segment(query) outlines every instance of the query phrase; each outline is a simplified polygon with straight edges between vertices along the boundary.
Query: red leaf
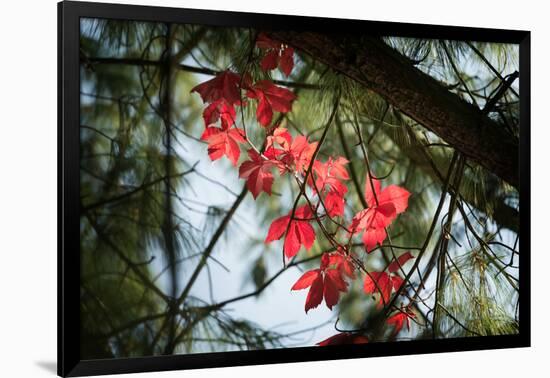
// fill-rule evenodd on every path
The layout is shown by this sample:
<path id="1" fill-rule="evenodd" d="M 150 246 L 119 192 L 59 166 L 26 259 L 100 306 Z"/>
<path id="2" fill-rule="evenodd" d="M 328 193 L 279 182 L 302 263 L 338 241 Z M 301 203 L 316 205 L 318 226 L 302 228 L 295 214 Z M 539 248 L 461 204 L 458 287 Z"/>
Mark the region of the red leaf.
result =
<path id="1" fill-rule="evenodd" d="M 351 261 L 350 256 L 345 255 L 342 249 L 340 247 L 337 252 L 331 253 L 329 254 L 325 253 L 322 258 L 321 263 L 321 269 L 326 269 L 331 268 L 338 269 L 341 277 L 347 276 L 352 279 L 356 278 L 355 277 L 355 268 Z"/>
<path id="2" fill-rule="evenodd" d="M 267 51 L 260 64 L 263 71 L 268 71 L 279 67 L 286 76 L 289 76 L 294 66 L 294 62 L 293 58 L 294 52 L 293 48 L 284 45 L 267 37 L 264 33 L 260 33 L 256 43 L 258 47 Z"/>
<path id="3" fill-rule="evenodd" d="M 324 292 L 324 296 L 325 302 L 327 307 L 331 310 L 334 305 L 338 303 L 339 297 L 339 292 L 338 288 L 335 283 L 330 279 L 328 275 L 325 275 L 324 284 L 323 282 Z"/>
<path id="4" fill-rule="evenodd" d="M 292 286 L 292 290 L 297 290 L 304 289 L 311 286 L 310 292 L 308 296 L 308 301 L 306 301 L 306 311 L 311 308 L 315 307 L 319 304 L 318 291 L 321 291 L 321 302 L 324 297 L 326 306 L 331 310 L 338 302 L 340 298 L 340 292 L 346 292 L 348 289 L 348 285 L 344 278 L 345 276 L 354 277 L 353 269 L 346 265 L 348 257 L 343 255 L 339 252 L 325 253 L 321 258 L 321 264 L 319 269 L 311 270 L 303 274 L 297 282 Z M 313 294 L 313 284 L 321 278 L 321 283 L 318 283 Z M 310 301 L 310 297 L 316 299 Z"/>
<path id="5" fill-rule="evenodd" d="M 377 205 L 376 200 L 379 197 L 381 185 L 379 180 L 374 179 L 370 180 L 370 176 L 371 175 L 367 174 L 365 184 L 365 189 L 364 187 L 365 197 L 366 201 L 369 207 L 372 207 Z M 376 195 L 376 199 L 375 199 L 375 195 L 373 193 L 377 194 Z M 374 193 L 372 189 L 372 188 L 374 187 Z"/>
<path id="6" fill-rule="evenodd" d="M 293 139 L 292 137 L 285 128 L 276 128 L 271 136 L 268 136 L 267 141 L 267 148 L 272 149 L 279 160 L 283 169 L 293 170 L 303 175 L 311 163 L 311 160 L 318 144 L 317 142 L 309 143 L 306 137 L 300 135 Z"/>
<path id="7" fill-rule="evenodd" d="M 297 254 L 302 245 L 309 250 L 312 246 L 315 240 L 315 232 L 309 220 L 312 216 L 312 213 L 309 205 L 305 205 L 296 209 L 294 216 L 295 220 L 291 220 L 292 211 L 287 215 L 276 219 L 271 225 L 268 231 L 268 234 L 265 240 L 266 243 L 280 239 L 283 235 L 288 230 L 286 234 L 283 249 L 284 253 L 287 258 L 291 258 Z"/>
<path id="8" fill-rule="evenodd" d="M 294 66 L 294 49 L 290 47 L 286 47 L 282 52 L 280 57 L 279 66 L 280 70 L 288 77 L 290 74 Z"/>
<path id="9" fill-rule="evenodd" d="M 372 228 L 367 228 L 363 234 L 362 239 L 366 249 L 370 253 L 377 245 L 381 245 L 385 239 L 387 235 L 385 228 L 377 227 L 370 227 Z"/>
<path id="10" fill-rule="evenodd" d="M 306 137 L 299 135 L 293 140 L 291 145 L 289 149 L 285 155 L 284 154 L 283 161 L 286 158 L 287 165 L 294 166 L 296 171 L 299 173 L 304 174 L 309 167 L 311 160 L 316 149 L 318 144 L 318 142 L 309 143 Z"/>
<path id="11" fill-rule="evenodd" d="M 408 206 L 408 199 L 410 194 L 407 190 L 395 185 L 391 185 L 381 190 L 381 186 L 380 181 L 376 179 L 372 179 L 372 186 L 368 173 L 367 175 L 365 186 L 365 198 L 369 207 L 379 207 L 391 204 L 395 210 L 396 215 L 405 211 Z M 373 194 L 372 189 L 373 185 L 375 190 Z"/>
<path id="12" fill-rule="evenodd" d="M 392 284 L 391 277 L 387 273 L 383 272 L 371 272 L 370 275 L 365 275 L 364 286 L 364 291 L 368 294 L 381 294 L 379 305 L 388 305 L 392 290 Z"/>
<path id="13" fill-rule="evenodd" d="M 371 207 L 361 211 L 354 216 L 350 228 L 352 233 L 364 231 L 362 238 L 368 253 L 377 245 L 382 244 L 387 235 L 385 229 L 391 222 L 395 215 L 395 210 L 392 204 L 386 204 L 379 207 Z"/>
<path id="14" fill-rule="evenodd" d="M 407 309 L 399 312 L 387 319 L 386 324 L 394 326 L 394 330 L 393 335 L 397 335 L 402 329 L 404 324 L 406 323 L 408 331 L 410 328 L 410 319 L 417 317 L 411 310 L 407 308 Z"/>
<path id="15" fill-rule="evenodd" d="M 326 196 L 324 200 L 324 204 L 329 215 L 331 217 L 341 216 L 344 215 L 344 203 L 345 205 L 344 197 L 339 194 L 339 193 L 334 191 L 330 191 Z"/>
<path id="16" fill-rule="evenodd" d="M 282 44 L 268 37 L 265 33 L 261 32 L 258 36 L 256 42 L 256 44 L 259 48 L 264 49 L 276 49 L 280 47 L 281 45 Z"/>
<path id="17" fill-rule="evenodd" d="M 414 257 L 408 250 L 407 252 L 398 257 L 396 261 L 395 259 L 388 267 L 388 272 L 393 273 L 399 270 L 401 265 L 402 266 L 409 260 L 414 258 Z"/>
<path id="18" fill-rule="evenodd" d="M 261 80 L 252 85 L 247 91 L 247 97 L 259 100 L 256 115 L 259 123 L 263 126 L 268 126 L 271 122 L 274 110 L 285 114 L 291 110 L 292 103 L 296 97 L 292 91 L 275 85 L 270 80 Z"/>
<path id="19" fill-rule="evenodd" d="M 385 204 L 381 206 L 374 206 L 367 209 L 361 211 L 354 216 L 351 227 L 354 232 L 357 232 L 362 230 L 366 230 L 370 228 L 383 228 L 388 226 L 395 217 L 395 208 L 390 204 Z"/>
<path id="20" fill-rule="evenodd" d="M 342 262 L 339 265 L 340 270 L 348 277 L 351 279 L 355 279 L 355 267 L 352 263 L 350 257 L 346 256 L 342 258 Z"/>
<path id="21" fill-rule="evenodd" d="M 339 156 L 335 161 L 331 156 L 325 164 L 319 161 L 315 161 L 314 166 L 314 172 L 316 177 L 315 186 L 321 192 L 328 190 L 336 192 L 342 196 L 344 196 L 347 191 L 347 187 L 341 182 L 349 179 L 349 176 L 345 166 L 349 161 Z"/>
<path id="22" fill-rule="evenodd" d="M 361 211 L 355 215 L 352 221 L 351 229 L 355 232 L 372 228 L 383 228 L 388 226 L 395 217 L 395 209 L 392 204 L 385 204 L 381 206 L 374 206 L 367 209 Z"/>
<path id="23" fill-rule="evenodd" d="M 352 222 L 351 228 L 352 234 L 364 230 L 363 239 L 367 252 L 371 251 L 377 244 L 381 244 L 385 239 L 386 235 L 385 228 L 390 225 L 397 215 L 405 211 L 408 206 L 408 200 L 410 193 L 406 190 L 395 185 L 391 185 L 382 190 L 379 180 L 373 179 L 371 180 L 368 174 L 365 185 L 365 198 L 369 208 L 362 211 L 355 215 Z"/>
<path id="24" fill-rule="evenodd" d="M 344 215 L 344 197 L 348 189 L 341 181 L 349 178 L 344 165 L 348 163 L 347 159 L 339 158 L 333 162 L 331 156 L 325 164 L 316 160 L 313 165 L 313 169 L 315 176 L 315 181 L 310 177 L 308 184 L 319 194 L 327 193 L 323 202 L 327 212 L 331 217 Z"/>
<path id="25" fill-rule="evenodd" d="M 351 257 L 346 255 L 340 247 L 337 252 L 329 253 L 325 253 L 321 259 L 321 269 L 324 270 L 331 268 L 332 269 L 338 269 L 341 278 L 348 277 L 354 280 L 355 276 L 355 266 L 351 262 Z"/>
<path id="26" fill-rule="evenodd" d="M 273 49 L 273 50 L 268 51 L 260 63 L 260 66 L 263 71 L 269 71 L 274 69 L 277 68 L 279 61 L 279 53 L 277 50 Z"/>
<path id="27" fill-rule="evenodd" d="M 296 255 L 301 247 L 300 235 L 299 230 L 297 226 L 295 221 L 291 222 L 284 240 L 283 249 L 285 257 L 290 258 Z"/>
<path id="28" fill-rule="evenodd" d="M 303 244 L 307 251 L 312 247 L 315 239 L 315 233 L 313 228 L 308 222 L 298 221 L 293 221 L 289 229 L 289 231 L 285 239 L 284 248 L 285 257 L 290 258 L 296 255 Z"/>
<path id="29" fill-rule="evenodd" d="M 398 291 L 404 281 L 400 276 L 395 275 L 391 275 L 392 286 L 395 291 Z"/>
<path id="30" fill-rule="evenodd" d="M 305 312 L 307 313 L 310 309 L 315 308 L 322 302 L 323 296 L 323 280 L 322 275 L 319 274 L 313 281 L 307 296 L 305 306 Z"/>
<path id="31" fill-rule="evenodd" d="M 222 99 L 231 105 L 237 104 L 241 102 L 239 87 L 241 76 L 228 70 L 221 73 L 211 80 L 204 82 L 194 87 L 191 92 L 198 92 L 205 103 L 212 103 Z"/>
<path id="32" fill-rule="evenodd" d="M 325 180 L 330 178 L 338 180 L 349 180 L 349 175 L 345 166 L 350 162 L 343 157 L 339 157 L 335 159 L 330 157 L 324 165 L 326 169 L 325 170 L 324 178 Z"/>
<path id="33" fill-rule="evenodd" d="M 315 269 L 304 273 L 292 287 L 291 290 L 300 290 L 310 288 L 306 299 L 305 308 L 306 314 L 309 309 L 317 307 L 322 301 L 323 297 L 323 287 L 324 287 L 322 274 L 320 269 Z"/>
<path id="34" fill-rule="evenodd" d="M 203 117 L 206 125 L 211 125 L 215 123 L 220 119 L 222 120 L 222 126 L 229 127 L 233 125 L 235 120 L 236 114 L 234 107 L 226 102 L 223 98 L 214 102 L 207 106 L 203 112 Z"/>
<path id="35" fill-rule="evenodd" d="M 395 185 L 390 185 L 382 190 L 378 199 L 380 207 L 387 203 L 391 203 L 395 208 L 397 214 L 404 212 L 408 206 L 408 199 L 411 194 L 407 190 Z"/>
<path id="36" fill-rule="evenodd" d="M 315 279 L 319 276 L 320 272 L 320 269 L 314 269 L 316 270 L 311 270 L 304 273 L 292 287 L 291 290 L 301 290 L 310 287 Z"/>
<path id="37" fill-rule="evenodd" d="M 288 132 L 286 128 L 281 128 L 279 127 L 274 129 L 273 134 L 267 137 L 267 141 L 266 148 L 273 148 L 277 145 L 281 147 L 283 151 L 289 151 L 292 143 L 292 135 Z"/>
<path id="38" fill-rule="evenodd" d="M 399 290 L 404 281 L 402 278 L 397 275 L 393 274 L 389 274 L 385 272 L 372 272 L 366 276 L 364 282 L 364 289 L 365 293 L 370 294 L 381 294 L 380 299 L 379 306 L 388 305 L 392 292 Z"/>
<path id="39" fill-rule="evenodd" d="M 255 200 L 262 190 L 270 195 L 273 182 L 274 179 L 271 170 L 276 164 L 270 160 L 263 159 L 255 150 L 251 149 L 247 152 L 251 160 L 243 162 L 239 169 L 239 177 L 246 179 L 246 186 L 252 194 Z"/>
<path id="40" fill-rule="evenodd" d="M 325 271 L 324 278 L 324 296 L 325 302 L 328 308 L 332 310 L 332 307 L 338 303 L 340 291 L 345 292 L 347 289 L 347 284 L 342 278 L 338 269 L 330 269 Z"/>
<path id="41" fill-rule="evenodd" d="M 343 277 L 344 272 L 340 265 L 343 261 L 342 257 L 337 253 L 326 253 L 322 255 L 320 268 L 306 272 L 300 278 L 293 286 L 290 290 L 299 290 L 311 287 L 306 302 L 306 312 L 311 308 L 317 307 L 323 298 L 328 308 L 332 310 L 332 307 L 338 303 L 340 292 L 347 291 L 348 286 Z"/>
<path id="42" fill-rule="evenodd" d="M 266 244 L 275 240 L 279 240 L 287 230 L 288 224 L 291 215 L 287 215 L 277 219 L 272 222 L 268 231 L 268 234 L 265 240 Z"/>
<path id="43" fill-rule="evenodd" d="M 316 344 L 319 346 L 340 345 L 345 344 L 359 344 L 368 343 L 368 338 L 362 335 L 346 332 L 340 333 L 330 337 Z"/>
<path id="44" fill-rule="evenodd" d="M 286 257 L 290 258 L 296 255 L 302 244 L 308 250 L 311 248 L 315 240 L 315 232 L 309 221 L 294 219 L 291 223 L 287 234 L 285 238 L 284 248 L 283 249 Z M 312 213 L 309 205 L 305 205 L 298 208 L 295 213 L 295 218 L 302 219 L 308 219 L 312 217 Z"/>
<path id="45" fill-rule="evenodd" d="M 207 127 L 200 138 L 208 143 L 208 153 L 212 161 L 219 159 L 225 154 L 235 167 L 240 155 L 240 149 L 239 144 L 246 142 L 242 131 L 236 128 L 223 127 L 224 125 L 222 121 L 222 128 L 211 126 Z"/>

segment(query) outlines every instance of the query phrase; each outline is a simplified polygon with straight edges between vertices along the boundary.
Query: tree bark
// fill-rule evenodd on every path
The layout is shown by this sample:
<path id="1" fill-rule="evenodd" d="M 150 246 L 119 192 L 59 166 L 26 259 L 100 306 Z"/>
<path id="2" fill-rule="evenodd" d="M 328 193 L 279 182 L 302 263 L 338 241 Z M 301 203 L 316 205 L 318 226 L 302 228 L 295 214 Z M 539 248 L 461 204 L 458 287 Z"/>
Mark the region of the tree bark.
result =
<path id="1" fill-rule="evenodd" d="M 515 187 L 519 188 L 519 150 L 517 138 L 510 135 L 497 123 L 484 114 L 481 110 L 448 90 L 436 80 L 413 66 L 409 60 L 387 45 L 379 39 L 361 36 L 333 35 L 309 32 L 276 31 L 269 33 L 272 38 L 290 45 L 356 81 L 384 98 L 396 108 L 446 141 L 470 159 L 478 163 Z"/>

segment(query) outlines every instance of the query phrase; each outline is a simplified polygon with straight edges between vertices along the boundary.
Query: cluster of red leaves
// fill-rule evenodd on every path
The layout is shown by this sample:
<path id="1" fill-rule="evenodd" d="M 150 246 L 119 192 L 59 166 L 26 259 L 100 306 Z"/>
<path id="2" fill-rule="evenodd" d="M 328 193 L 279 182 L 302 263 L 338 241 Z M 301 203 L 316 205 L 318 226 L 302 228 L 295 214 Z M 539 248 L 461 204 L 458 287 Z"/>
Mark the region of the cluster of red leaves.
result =
<path id="1" fill-rule="evenodd" d="M 262 70 L 266 72 L 278 68 L 287 76 L 289 76 L 294 66 L 294 50 L 290 47 L 273 40 L 268 37 L 263 33 L 260 33 L 257 39 L 256 44 L 259 48 L 265 51 L 265 54 L 260 63 Z"/>
<path id="2" fill-rule="evenodd" d="M 236 166 L 240 153 L 240 144 L 246 143 L 246 137 L 243 131 L 235 127 L 236 110 L 235 106 L 240 105 L 244 107 L 245 103 L 241 101 L 241 88 L 246 90 L 247 97 L 258 100 L 257 113 L 257 119 L 262 126 L 267 126 L 271 123 L 274 111 L 285 113 L 291 110 L 292 103 L 296 97 L 290 90 L 277 86 L 267 80 L 261 80 L 253 84 L 248 77 L 241 79 L 240 75 L 229 71 L 224 71 L 212 79 L 196 86 L 191 90 L 200 94 L 203 101 L 208 104 L 203 113 L 206 128 L 201 138 L 208 143 L 208 153 L 213 161 L 225 156 Z M 216 124 L 220 120 L 220 127 Z"/>
<path id="3" fill-rule="evenodd" d="M 246 180 L 246 186 L 256 200 L 262 191 L 271 196 L 275 170 L 281 175 L 290 174 L 303 184 L 302 192 L 306 186 L 312 191 L 317 203 L 294 207 L 289 213 L 274 220 L 269 228 L 265 243 L 269 243 L 284 237 L 283 252 L 287 260 L 296 256 L 302 247 L 309 251 L 317 238 L 312 223 L 323 217 L 343 217 L 345 213 L 345 199 L 348 189 L 345 183 L 350 178 L 346 166 L 349 162 L 345 158 L 329 156 L 325 162 L 315 158 L 318 144 L 301 135 L 293 137 L 287 129 L 272 124 L 274 112 L 289 113 L 297 96 L 292 91 L 276 85 L 269 79 L 253 81 L 248 73 L 241 75 L 227 70 L 213 78 L 194 87 L 191 92 L 199 93 L 206 106 L 203 112 L 205 129 L 201 137 L 208 145 L 208 155 L 214 161 L 226 156 L 233 165 L 237 167 L 241 152 L 241 145 L 249 144 L 248 159 L 239 166 L 239 177 Z M 386 229 L 408 206 L 409 191 L 394 185 L 382 189 L 380 181 L 367 175 L 365 186 L 365 199 L 368 207 L 356 214 L 347 230 L 350 237 L 362 232 L 362 238 L 366 251 L 370 252 L 387 238 Z M 356 262 L 348 247 L 339 244 L 335 252 L 322 254 L 319 268 L 305 272 L 290 290 L 309 289 L 305 305 L 305 311 L 315 308 L 323 301 L 330 310 L 339 302 L 340 294 L 348 290 L 348 280 L 355 279 Z M 387 304 L 393 291 L 402 286 L 403 280 L 396 273 L 412 256 L 408 251 L 389 265 L 386 272 L 371 272 L 365 277 L 364 290 L 367 294 L 380 294 L 380 305 Z M 278 68 L 288 77 L 294 66 L 294 49 L 269 38 L 262 33 L 257 38 L 256 45 L 264 55 L 259 64 L 264 73 Z M 266 131 L 265 150 L 259 151 L 247 137 L 245 130 L 236 125 L 236 106 L 244 107 L 248 105 L 244 98 L 256 100 L 256 120 Z M 317 344 L 321 346 L 340 344 L 367 343 L 367 338 L 358 334 L 343 332 Z M 415 315 L 406 309 L 388 318 L 387 323 L 394 326 L 396 334 Z M 319 209 L 324 210 L 324 214 L 318 214 Z"/>
<path id="4" fill-rule="evenodd" d="M 350 262 L 348 256 L 339 251 L 334 253 L 326 253 L 322 255 L 320 268 L 305 272 L 292 287 L 291 290 L 300 290 L 309 288 L 305 306 L 306 314 L 309 309 L 315 308 L 322 302 L 324 297 L 326 306 L 330 309 L 338 303 L 340 292 L 346 292 L 348 285 L 345 279 L 346 277 L 351 279 L 355 278 L 354 267 Z"/>
<path id="5" fill-rule="evenodd" d="M 240 148 L 239 144 L 245 143 L 245 137 L 242 131 L 234 127 L 236 112 L 234 106 L 241 103 L 239 84 L 241 80 L 240 76 L 229 71 L 225 71 L 209 81 L 200 84 L 193 88 L 191 92 L 197 92 L 201 97 L 204 102 L 209 104 L 202 113 L 206 128 L 200 138 L 208 143 L 208 154 L 213 161 L 225 156 L 236 166 L 240 155 Z M 220 120 L 220 128 L 215 124 Z"/>

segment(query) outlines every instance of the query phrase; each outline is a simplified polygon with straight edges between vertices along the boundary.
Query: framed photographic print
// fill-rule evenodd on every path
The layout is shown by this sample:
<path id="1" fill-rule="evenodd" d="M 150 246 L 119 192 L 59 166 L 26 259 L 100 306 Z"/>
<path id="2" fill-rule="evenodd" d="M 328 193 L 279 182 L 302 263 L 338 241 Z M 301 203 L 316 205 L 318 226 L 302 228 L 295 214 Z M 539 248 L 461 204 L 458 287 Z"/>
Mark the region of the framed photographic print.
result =
<path id="1" fill-rule="evenodd" d="M 76 2 L 59 2 L 59 53 L 59 375 L 72 376 L 288 362 L 529 346 L 530 340 L 530 71 L 529 31 L 519 31 Z"/>

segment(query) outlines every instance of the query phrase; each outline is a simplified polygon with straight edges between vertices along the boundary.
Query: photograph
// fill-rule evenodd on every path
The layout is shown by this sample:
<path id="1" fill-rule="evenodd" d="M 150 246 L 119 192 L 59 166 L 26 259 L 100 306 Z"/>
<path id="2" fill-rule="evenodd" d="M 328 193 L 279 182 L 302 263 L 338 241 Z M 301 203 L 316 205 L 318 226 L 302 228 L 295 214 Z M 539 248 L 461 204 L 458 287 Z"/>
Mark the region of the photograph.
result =
<path id="1" fill-rule="evenodd" d="M 79 348 L 81 360 L 95 360 L 312 347 L 325 348 L 346 344 L 385 345 L 427 340 L 479 338 L 520 334 L 520 294 L 520 108 L 520 44 L 470 40 L 342 33 L 271 28 L 219 26 L 203 24 L 80 17 L 78 42 L 79 106 L 79 196 L 79 249 L 64 252 L 79 255 L 80 281 L 70 283 L 79 287 L 80 345 L 65 346 Z"/>

